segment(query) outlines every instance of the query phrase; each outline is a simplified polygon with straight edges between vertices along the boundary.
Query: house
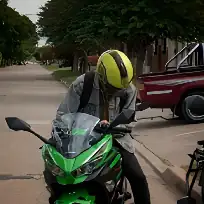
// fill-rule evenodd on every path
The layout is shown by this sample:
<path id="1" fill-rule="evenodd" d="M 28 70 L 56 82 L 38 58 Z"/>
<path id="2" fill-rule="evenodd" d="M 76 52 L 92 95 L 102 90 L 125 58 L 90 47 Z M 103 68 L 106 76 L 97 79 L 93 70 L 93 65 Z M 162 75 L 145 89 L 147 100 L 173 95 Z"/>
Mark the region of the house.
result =
<path id="1" fill-rule="evenodd" d="M 186 43 L 182 43 L 168 39 L 162 39 L 164 40 L 159 40 L 155 41 L 155 43 L 149 46 L 148 45 L 145 61 L 143 71 L 143 73 L 156 72 L 164 71 L 165 69 L 165 65 L 170 58 L 172 57 L 186 45 Z M 175 60 L 175 65 L 179 60 L 178 58 L 176 62 Z"/>

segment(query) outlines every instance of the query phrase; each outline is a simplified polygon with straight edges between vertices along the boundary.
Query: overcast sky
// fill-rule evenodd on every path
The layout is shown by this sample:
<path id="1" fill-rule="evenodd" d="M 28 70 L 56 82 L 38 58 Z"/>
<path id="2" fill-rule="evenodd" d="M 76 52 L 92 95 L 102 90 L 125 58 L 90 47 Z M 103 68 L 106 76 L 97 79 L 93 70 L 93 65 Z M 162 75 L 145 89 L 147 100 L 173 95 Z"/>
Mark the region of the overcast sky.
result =
<path id="1" fill-rule="evenodd" d="M 37 14 L 39 11 L 39 7 L 43 5 L 48 1 L 46 0 L 9 0 L 9 6 L 16 9 L 19 13 L 24 14 Z M 28 15 L 29 18 L 35 23 L 36 23 L 38 16 L 36 15 Z M 45 40 L 40 40 L 39 45 L 41 45 L 45 43 Z"/>

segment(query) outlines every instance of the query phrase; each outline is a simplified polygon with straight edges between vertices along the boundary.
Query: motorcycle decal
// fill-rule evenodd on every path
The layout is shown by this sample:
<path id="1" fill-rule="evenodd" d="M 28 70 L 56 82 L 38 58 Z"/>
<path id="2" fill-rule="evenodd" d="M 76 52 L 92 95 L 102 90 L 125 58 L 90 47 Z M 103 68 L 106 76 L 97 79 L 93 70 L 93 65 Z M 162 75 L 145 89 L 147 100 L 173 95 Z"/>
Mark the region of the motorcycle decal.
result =
<path id="1" fill-rule="evenodd" d="M 86 134 L 87 130 L 85 129 L 72 129 L 72 135 L 75 136 L 75 135 L 82 136 Z"/>

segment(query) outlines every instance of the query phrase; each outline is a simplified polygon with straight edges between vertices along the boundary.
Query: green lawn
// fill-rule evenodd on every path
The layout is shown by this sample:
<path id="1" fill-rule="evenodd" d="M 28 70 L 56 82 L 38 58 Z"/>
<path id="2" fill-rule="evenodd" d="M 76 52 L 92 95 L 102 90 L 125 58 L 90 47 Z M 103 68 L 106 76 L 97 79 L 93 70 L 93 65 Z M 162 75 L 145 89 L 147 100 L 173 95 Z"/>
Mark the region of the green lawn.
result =
<path id="1" fill-rule="evenodd" d="M 59 65 L 57 64 L 51 64 L 53 65 L 48 65 L 44 67 L 50 71 L 55 71 L 59 69 L 61 69 L 64 70 L 62 69 L 71 70 L 71 67 L 67 67 L 59 68 Z"/>
<path id="2" fill-rule="evenodd" d="M 55 70 L 52 74 L 55 79 L 59 81 L 62 80 L 68 82 L 70 84 L 81 74 L 74 72 L 73 72 L 69 70 L 64 68 L 60 68 L 60 69 Z"/>
<path id="3" fill-rule="evenodd" d="M 54 71 L 59 69 L 60 68 L 56 65 L 48 65 L 44 67 L 46 67 L 46 69 L 48 69 L 50 71 Z"/>
<path id="4" fill-rule="evenodd" d="M 59 68 L 59 66 L 57 65 L 48 65 L 44 67 L 50 71 L 52 71 L 52 75 L 56 80 L 60 81 L 62 80 L 68 82 L 68 84 L 71 84 L 72 82 L 73 81 L 81 74 L 74 72 L 71 71 L 71 67 Z"/>

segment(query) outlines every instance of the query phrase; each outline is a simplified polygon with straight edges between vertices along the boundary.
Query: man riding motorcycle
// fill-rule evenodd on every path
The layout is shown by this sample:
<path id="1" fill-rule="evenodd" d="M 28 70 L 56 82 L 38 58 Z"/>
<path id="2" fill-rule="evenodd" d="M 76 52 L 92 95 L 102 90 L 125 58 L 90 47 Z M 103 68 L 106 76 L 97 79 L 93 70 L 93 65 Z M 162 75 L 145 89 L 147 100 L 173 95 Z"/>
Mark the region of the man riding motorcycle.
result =
<path id="1" fill-rule="evenodd" d="M 131 63 L 127 56 L 123 52 L 116 50 L 108 50 L 101 55 L 98 61 L 96 70 L 94 73 L 93 85 L 91 90 L 87 90 L 90 92 L 90 97 L 84 107 L 80 108 L 80 101 L 85 83 L 88 83 L 84 75 L 79 76 L 71 85 L 65 98 L 60 105 L 57 111 L 56 122 L 60 119 L 61 116 L 67 113 L 81 112 L 89 114 L 100 118 L 103 124 L 107 124 L 107 121 L 112 121 L 119 113 L 123 109 L 130 109 L 135 110 L 136 98 L 136 87 L 131 83 L 133 78 L 133 68 Z M 134 203 L 145 204 L 150 204 L 150 197 L 147 180 L 134 154 L 134 148 L 131 136 L 127 134 L 126 136 L 119 139 L 117 139 L 116 145 L 120 148 L 120 152 L 123 158 L 123 166 L 125 177 L 129 180 L 134 198 Z M 120 107 L 122 97 L 126 99 L 121 109 Z"/>

